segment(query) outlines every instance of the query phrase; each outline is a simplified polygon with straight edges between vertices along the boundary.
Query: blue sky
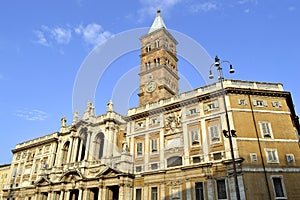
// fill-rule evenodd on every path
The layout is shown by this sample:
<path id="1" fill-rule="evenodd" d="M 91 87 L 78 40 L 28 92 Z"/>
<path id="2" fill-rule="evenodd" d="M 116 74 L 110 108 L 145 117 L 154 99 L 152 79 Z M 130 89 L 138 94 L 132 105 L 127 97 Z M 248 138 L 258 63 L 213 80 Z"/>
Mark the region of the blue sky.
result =
<path id="1" fill-rule="evenodd" d="M 225 74 L 227 78 L 247 80 L 283 83 L 286 91 L 291 91 L 297 113 L 300 112 L 299 71 L 300 45 L 300 2 L 296 0 L 214 0 L 158 0 L 98 1 L 94 0 L 42 1 L 35 0 L 25 1 L 1 1 L 0 14 L 0 91 L 0 115 L 1 125 L 0 164 L 11 162 L 12 156 L 11 151 L 17 143 L 55 132 L 59 130 L 61 117 L 66 116 L 70 124 L 73 114 L 72 100 L 74 84 L 81 66 L 94 47 L 125 31 L 143 27 L 150 27 L 155 17 L 157 8 L 161 9 L 163 18 L 167 28 L 178 31 L 190 37 L 200 44 L 212 58 L 217 55 L 222 59 L 231 61 L 235 67 L 236 71 L 234 75 Z M 105 105 L 112 96 L 113 87 L 124 74 L 129 73 L 130 69 L 139 66 L 139 51 L 134 51 L 121 56 L 106 70 L 98 85 L 94 100 L 97 116 L 105 112 Z M 199 87 L 205 84 L 201 77 L 197 77 L 188 62 L 179 58 L 179 70 L 193 88 Z M 137 96 L 130 96 L 131 107 L 136 105 Z M 122 110 L 115 110 L 124 114 Z"/>

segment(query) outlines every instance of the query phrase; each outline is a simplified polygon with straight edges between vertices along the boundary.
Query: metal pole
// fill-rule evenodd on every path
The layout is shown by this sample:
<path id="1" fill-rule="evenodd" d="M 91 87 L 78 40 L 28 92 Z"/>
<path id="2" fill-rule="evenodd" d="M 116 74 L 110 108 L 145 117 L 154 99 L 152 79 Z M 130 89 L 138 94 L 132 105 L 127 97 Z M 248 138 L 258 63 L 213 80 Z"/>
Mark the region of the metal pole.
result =
<path id="1" fill-rule="evenodd" d="M 233 167 L 233 173 L 235 186 L 236 196 L 237 200 L 240 200 L 240 194 L 238 182 L 236 169 L 234 153 L 233 149 L 232 138 L 231 133 L 229 120 L 228 113 L 227 109 L 225 96 L 225 92 L 223 84 L 223 77 L 222 68 L 219 66 L 217 70 L 219 71 L 219 78 L 221 86 L 223 100 L 225 112 L 227 127 L 228 133 L 228 137 L 230 145 L 231 154 Z"/>

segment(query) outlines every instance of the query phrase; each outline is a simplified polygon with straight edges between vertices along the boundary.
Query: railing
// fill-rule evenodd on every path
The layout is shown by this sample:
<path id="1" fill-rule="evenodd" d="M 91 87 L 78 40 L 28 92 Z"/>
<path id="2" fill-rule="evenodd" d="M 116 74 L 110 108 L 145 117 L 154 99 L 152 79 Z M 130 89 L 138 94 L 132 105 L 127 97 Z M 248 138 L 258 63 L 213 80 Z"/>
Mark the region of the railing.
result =
<path id="1" fill-rule="evenodd" d="M 153 109 L 157 107 L 166 105 L 190 98 L 205 94 L 221 89 L 221 87 L 219 83 L 215 83 L 205 86 L 186 92 L 180 94 L 172 97 L 155 102 L 150 103 L 142 106 L 133 108 L 128 110 L 128 116 L 132 115 L 149 110 L 149 109 Z M 235 88 L 244 88 L 259 89 L 270 90 L 279 91 L 283 91 L 283 88 L 282 84 L 278 83 L 253 82 L 250 81 L 232 80 L 223 80 L 224 88 L 230 87 Z"/>

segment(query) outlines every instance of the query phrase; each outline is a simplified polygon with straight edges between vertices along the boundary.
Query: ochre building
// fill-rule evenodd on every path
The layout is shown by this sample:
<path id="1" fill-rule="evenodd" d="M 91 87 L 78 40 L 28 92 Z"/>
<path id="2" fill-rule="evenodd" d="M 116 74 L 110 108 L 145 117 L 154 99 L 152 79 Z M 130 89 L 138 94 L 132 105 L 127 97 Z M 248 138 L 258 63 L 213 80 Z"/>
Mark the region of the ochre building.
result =
<path id="1" fill-rule="evenodd" d="M 178 92 L 178 72 L 176 48 L 177 41 L 167 30 L 159 11 L 148 33 L 141 37 L 139 106 L 129 109 L 127 115 L 123 116 L 115 112 L 111 100 L 106 106 L 107 112 L 100 116 L 95 115 L 93 103 L 89 102 L 85 112 L 80 115 L 75 113 L 72 122 L 67 125 L 65 117 L 61 119 L 60 131 L 18 144 L 12 151 L 13 155 L 7 182 L 3 190 L 3 199 L 26 200 L 184 200 L 199 200 L 236 199 L 236 182 L 241 199 L 254 200 L 279 199 L 300 200 L 300 192 L 298 184 L 300 179 L 299 121 L 294 109 L 291 93 L 284 90 L 282 84 L 234 80 L 224 80 L 183 93 Z M 230 133 L 225 131 L 229 120 Z M 234 161 L 232 158 L 231 149 L 234 154 Z"/>

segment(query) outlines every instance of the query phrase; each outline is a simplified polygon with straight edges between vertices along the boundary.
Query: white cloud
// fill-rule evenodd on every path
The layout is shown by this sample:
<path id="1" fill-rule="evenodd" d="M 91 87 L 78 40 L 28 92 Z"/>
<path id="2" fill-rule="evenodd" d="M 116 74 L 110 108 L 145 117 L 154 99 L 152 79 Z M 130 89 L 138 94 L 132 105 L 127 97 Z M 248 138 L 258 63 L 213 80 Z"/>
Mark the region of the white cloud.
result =
<path id="1" fill-rule="evenodd" d="M 92 45 L 95 46 L 99 44 L 104 42 L 111 37 L 112 37 L 112 33 L 109 32 L 104 30 L 101 25 L 94 23 L 92 23 L 85 26 L 85 27 L 81 25 L 76 28 L 75 27 L 75 32 L 80 35 L 81 35 L 84 40 L 88 45 Z"/>
<path id="2" fill-rule="evenodd" d="M 34 33 L 37 38 L 37 40 L 35 42 L 44 46 L 49 46 L 49 43 L 46 38 L 44 32 L 43 32 L 39 30 L 35 30 Z"/>
<path id="3" fill-rule="evenodd" d="M 46 112 L 39 110 L 35 109 L 31 110 L 25 109 L 21 109 L 23 110 L 17 110 L 15 114 L 14 112 L 14 115 L 23 119 L 30 121 L 41 121 L 45 120 L 48 116 Z"/>
<path id="4" fill-rule="evenodd" d="M 55 44 L 53 43 L 62 44 L 68 44 L 70 41 L 72 37 L 72 32 L 69 28 L 57 27 L 56 27 L 52 29 L 47 26 L 43 25 L 42 25 L 40 30 L 38 30 L 34 31 L 35 35 L 36 35 L 37 39 L 35 42 L 44 46 L 50 46 L 50 44 Z"/>
<path id="5" fill-rule="evenodd" d="M 52 35 L 58 44 L 68 44 L 70 41 L 72 36 L 71 31 L 70 29 L 66 29 L 59 27 L 55 28 L 51 31 L 51 33 Z"/>
<path id="6" fill-rule="evenodd" d="M 218 4 L 214 2 L 209 2 L 210 1 L 206 2 L 200 3 L 190 6 L 190 11 L 195 13 L 202 12 L 207 12 L 213 10 L 217 10 L 219 8 Z"/>

